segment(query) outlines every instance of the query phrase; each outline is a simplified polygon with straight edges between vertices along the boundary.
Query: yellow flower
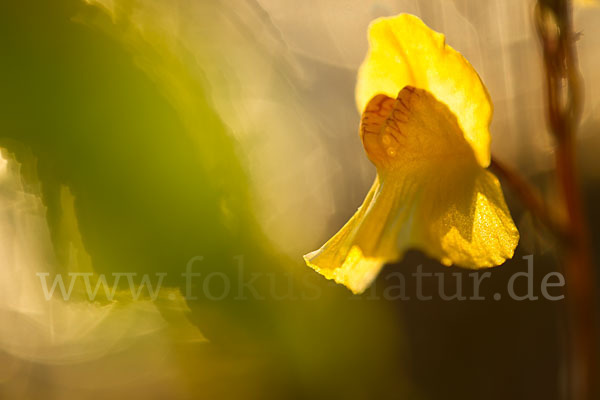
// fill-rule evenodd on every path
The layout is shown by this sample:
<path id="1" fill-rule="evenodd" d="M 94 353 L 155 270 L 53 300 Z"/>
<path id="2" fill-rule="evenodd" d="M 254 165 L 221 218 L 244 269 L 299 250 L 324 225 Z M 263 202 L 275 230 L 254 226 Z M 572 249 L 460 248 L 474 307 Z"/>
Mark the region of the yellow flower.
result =
<path id="1" fill-rule="evenodd" d="M 468 268 L 491 267 L 502 263 L 513 255 L 519 236 L 506 205 L 499 182 L 486 168 L 490 162 L 490 139 L 489 128 L 493 107 L 486 89 L 474 69 L 457 51 L 446 45 L 444 35 L 430 30 L 418 17 L 402 14 L 395 17 L 378 19 L 372 23 L 369 33 L 370 50 L 359 71 L 356 92 L 357 106 L 362 113 L 360 135 L 367 155 L 377 168 L 377 177 L 362 205 L 346 225 L 320 249 L 304 256 L 308 265 L 326 277 L 344 285 L 356 293 L 364 291 L 375 278 L 384 264 L 400 260 L 407 249 L 418 249 L 448 266 L 454 264 Z"/>

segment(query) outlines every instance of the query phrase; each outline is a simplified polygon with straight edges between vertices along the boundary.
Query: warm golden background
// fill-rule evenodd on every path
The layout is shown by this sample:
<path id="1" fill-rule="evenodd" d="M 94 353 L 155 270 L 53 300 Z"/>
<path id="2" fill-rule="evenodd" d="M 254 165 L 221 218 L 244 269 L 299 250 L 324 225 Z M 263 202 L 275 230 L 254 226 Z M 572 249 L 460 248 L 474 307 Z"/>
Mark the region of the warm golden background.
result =
<path id="1" fill-rule="evenodd" d="M 494 300 L 491 295 L 504 289 L 511 274 L 527 269 L 523 255 L 534 254 L 537 288 L 543 275 L 558 268 L 553 240 L 543 234 L 506 188 L 504 192 L 522 237 L 515 259 L 492 271 L 492 277 L 481 290 L 487 301 L 407 301 L 378 299 L 390 285 L 389 275 L 399 271 L 407 276 L 423 263 L 426 271 L 467 276 L 469 271 L 442 267 L 414 251 L 400 264 L 385 268 L 372 290 L 353 298 L 345 288 L 331 284 L 303 265 L 301 255 L 318 247 L 344 223 L 362 201 L 375 173 L 360 144 L 354 94 L 355 73 L 367 50 L 366 29 L 372 18 L 406 12 L 419 16 L 471 62 L 484 81 L 495 105 L 492 154 L 524 173 L 553 201 L 552 146 L 545 123 L 541 55 L 532 20 L 533 2 L 520 0 L 349 1 L 215 0 L 19 0 L 0 3 L 0 274 L 0 399 L 167 399 L 396 398 L 419 399 L 559 399 L 565 384 L 563 302 Z M 574 13 L 581 69 L 585 82 L 585 107 L 579 139 L 579 160 L 597 252 L 599 248 L 600 215 L 594 206 L 600 199 L 600 8 L 576 3 Z M 36 272 L 165 273 L 165 298 L 100 304 L 80 300 L 45 302 Z M 257 298 L 213 301 L 196 288 L 197 299 L 184 302 L 181 273 L 195 255 L 205 258 L 194 267 L 199 273 L 223 272 L 235 286 L 239 280 L 238 255 L 243 257 L 245 279 L 258 272 Z"/>

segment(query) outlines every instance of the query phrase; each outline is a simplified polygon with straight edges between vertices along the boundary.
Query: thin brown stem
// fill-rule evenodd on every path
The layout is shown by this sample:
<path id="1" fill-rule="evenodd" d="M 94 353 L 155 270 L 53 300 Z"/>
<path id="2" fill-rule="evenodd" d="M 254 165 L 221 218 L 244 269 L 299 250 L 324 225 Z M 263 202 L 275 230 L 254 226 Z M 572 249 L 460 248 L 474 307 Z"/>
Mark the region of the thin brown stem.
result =
<path id="1" fill-rule="evenodd" d="M 565 239 L 566 232 L 564 227 L 545 202 L 539 192 L 528 182 L 512 169 L 496 158 L 492 156 L 490 168 L 499 175 L 502 180 L 507 183 L 525 207 L 548 229 L 559 239 Z"/>
<path id="2" fill-rule="evenodd" d="M 595 274 L 591 257 L 589 237 L 585 222 L 575 168 L 573 139 L 559 143 L 556 150 L 557 176 L 562 189 L 564 205 L 569 222 L 569 240 L 564 254 L 567 292 L 567 303 L 570 323 L 569 332 L 571 343 L 571 398 L 589 400 L 598 398 L 596 393 L 595 382 L 598 378 L 597 365 L 597 320 L 596 301 L 594 288 Z"/>
<path id="3" fill-rule="evenodd" d="M 594 383 L 598 379 L 597 360 L 597 301 L 595 297 L 595 272 L 591 256 L 590 243 L 576 167 L 574 142 L 582 106 L 581 79 L 578 68 L 574 34 L 572 26 L 569 0 L 538 0 L 536 11 L 536 23 L 543 50 L 547 97 L 547 108 L 550 129 L 556 141 L 556 171 L 562 206 L 567 217 L 566 230 L 569 240 L 565 242 L 564 257 L 564 265 L 566 277 L 567 311 L 568 317 L 570 387 L 568 399 L 587 400 L 597 399 L 598 393 Z"/>

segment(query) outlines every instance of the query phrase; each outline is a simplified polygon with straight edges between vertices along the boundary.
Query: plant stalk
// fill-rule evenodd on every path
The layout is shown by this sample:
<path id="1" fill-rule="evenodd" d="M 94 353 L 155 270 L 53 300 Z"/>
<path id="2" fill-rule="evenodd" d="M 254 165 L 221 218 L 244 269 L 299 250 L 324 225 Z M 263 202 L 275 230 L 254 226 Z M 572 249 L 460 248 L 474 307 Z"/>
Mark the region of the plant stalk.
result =
<path id="1" fill-rule="evenodd" d="M 575 44 L 576 38 L 572 30 L 571 9 L 568 0 L 538 0 L 536 11 L 536 25 L 543 50 L 549 126 L 556 143 L 555 156 L 558 187 L 561 198 L 561 206 L 566 217 L 565 225 L 566 241 L 563 249 L 564 269 L 566 280 L 566 292 L 569 351 L 568 363 L 569 369 L 569 377 L 568 400 L 591 400 L 599 398 L 596 383 L 599 377 L 597 366 L 598 314 L 595 293 L 596 276 L 591 254 L 591 245 L 576 167 L 575 146 L 575 138 L 582 108 L 581 77 L 579 72 Z"/>

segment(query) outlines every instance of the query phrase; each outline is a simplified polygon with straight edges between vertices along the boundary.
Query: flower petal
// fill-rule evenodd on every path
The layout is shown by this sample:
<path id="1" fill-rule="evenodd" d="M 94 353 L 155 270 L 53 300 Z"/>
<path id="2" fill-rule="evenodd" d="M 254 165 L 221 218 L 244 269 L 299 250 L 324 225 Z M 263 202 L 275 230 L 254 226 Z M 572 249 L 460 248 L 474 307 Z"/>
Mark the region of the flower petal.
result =
<path id="1" fill-rule="evenodd" d="M 464 138 L 455 116 L 446 105 L 440 102 L 425 90 L 405 87 L 395 100 L 383 95 L 375 96 L 366 107 L 361 124 L 361 136 L 368 155 L 377 167 L 378 176 L 363 204 L 347 224 L 320 249 L 305 256 L 307 264 L 326 277 L 345 285 L 355 292 L 362 292 L 373 280 L 384 264 L 399 260 L 408 249 L 417 248 L 446 265 L 456 264 L 467 268 L 478 268 L 498 265 L 512 256 L 519 237 L 503 197 L 499 181 L 478 163 L 472 150 Z"/>
<path id="2" fill-rule="evenodd" d="M 394 17 L 377 19 L 371 24 L 369 32 L 370 50 L 359 70 L 356 94 L 358 109 L 362 112 L 369 101 L 377 94 L 384 94 L 393 97 L 402 89 L 408 85 L 427 90 L 448 107 L 456 117 L 466 140 L 472 147 L 479 164 L 484 167 L 488 167 L 490 160 L 490 141 L 489 126 L 492 117 L 493 107 L 488 93 L 475 70 L 463 56 L 445 43 L 444 35 L 431 30 L 417 17 L 405 13 Z"/>
<path id="3" fill-rule="evenodd" d="M 372 258 L 364 257 L 361 249 L 362 245 L 357 240 L 357 232 L 366 221 L 375 221 L 388 215 L 384 212 L 381 216 L 373 216 L 373 212 L 377 213 L 377 210 L 369 210 L 370 205 L 374 202 L 374 197 L 381 187 L 377 178 L 361 206 L 349 221 L 324 245 L 319 249 L 304 256 L 305 262 L 312 268 L 327 278 L 343 284 L 355 293 L 361 293 L 371 284 L 383 266 L 383 261 L 379 258 Z M 372 214 L 369 218 L 365 217 L 368 211 Z"/>
<path id="4" fill-rule="evenodd" d="M 361 120 L 360 131 L 361 138 L 369 159 L 375 164 L 380 174 L 385 176 L 392 169 L 422 168 L 422 164 L 443 163 L 445 168 L 457 164 L 467 163 L 476 164 L 472 149 L 465 140 L 456 118 L 446 105 L 437 100 L 427 91 L 406 85 L 399 93 L 397 98 L 393 99 L 385 95 L 377 95 L 367 104 Z"/>

